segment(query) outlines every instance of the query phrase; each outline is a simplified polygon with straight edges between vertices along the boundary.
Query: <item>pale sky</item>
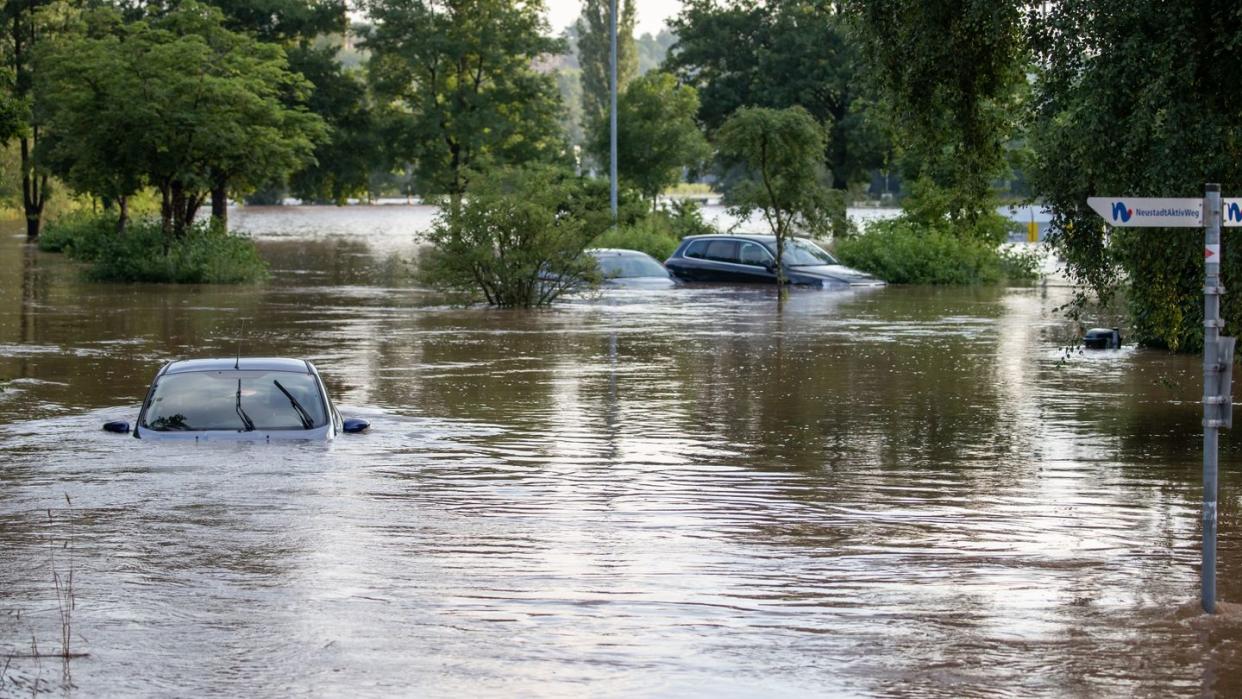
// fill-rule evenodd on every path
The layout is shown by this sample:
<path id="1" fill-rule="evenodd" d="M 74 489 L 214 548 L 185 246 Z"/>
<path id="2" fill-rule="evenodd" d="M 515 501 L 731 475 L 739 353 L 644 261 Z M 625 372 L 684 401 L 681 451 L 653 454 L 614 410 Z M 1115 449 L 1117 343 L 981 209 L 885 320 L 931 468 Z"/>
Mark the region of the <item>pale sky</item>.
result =
<path id="1" fill-rule="evenodd" d="M 636 0 L 636 10 L 637 16 L 635 35 L 640 36 L 645 33 L 656 34 L 665 24 L 667 19 L 677 14 L 681 8 L 680 0 Z M 577 19 L 581 11 L 582 0 L 545 0 L 548 10 L 548 19 L 554 34 L 559 35 L 560 31 Z"/>

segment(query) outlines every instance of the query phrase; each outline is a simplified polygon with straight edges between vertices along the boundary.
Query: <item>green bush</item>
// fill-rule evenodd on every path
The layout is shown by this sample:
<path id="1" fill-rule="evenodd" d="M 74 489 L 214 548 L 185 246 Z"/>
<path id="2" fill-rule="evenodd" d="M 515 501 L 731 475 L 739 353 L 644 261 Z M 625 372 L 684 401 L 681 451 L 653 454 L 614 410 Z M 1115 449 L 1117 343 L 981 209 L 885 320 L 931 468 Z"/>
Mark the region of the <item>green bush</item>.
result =
<path id="1" fill-rule="evenodd" d="M 464 199 L 455 206 L 445 205 L 425 239 L 434 247 L 419 260 L 422 280 L 442 290 L 484 299 L 492 306 L 525 308 L 548 305 L 561 296 L 598 282 L 598 269 L 594 259 L 582 254 L 592 239 L 601 210 L 607 215 L 607 200 L 594 195 L 583 179 L 568 171 L 546 166 L 529 166 L 497 169 L 486 177 L 473 179 Z"/>
<path id="2" fill-rule="evenodd" d="M 1031 279 L 1037 275 L 1038 260 L 1032 253 L 1002 252 L 993 241 L 996 237 L 994 220 L 983 222 L 988 229 L 977 233 L 954 231 L 948 222 L 933 226 L 903 217 L 870 223 L 862 235 L 838 240 L 834 251 L 844 264 L 871 273 L 890 283 L 959 285 L 995 283 L 1005 279 Z"/>
<path id="3" fill-rule="evenodd" d="M 639 250 L 662 262 L 672 255 L 684 236 L 716 233 L 716 229 L 702 218 L 699 205 L 692 200 L 672 201 L 664 208 L 607 230 L 592 241 L 592 248 L 615 248 Z"/>
<path id="4" fill-rule="evenodd" d="M 245 283 L 263 280 L 267 275 L 267 266 L 258 253 L 253 241 L 247 237 L 229 233 L 217 225 L 208 222 L 195 225 L 182 236 L 170 239 L 166 237 L 158 220 L 142 219 L 129 222 L 123 234 L 116 231 L 116 217 L 106 215 L 76 215 L 52 221 L 40 238 L 40 249 L 51 252 L 62 252 L 73 259 L 89 263 L 87 277 L 98 281 L 173 283 Z"/>

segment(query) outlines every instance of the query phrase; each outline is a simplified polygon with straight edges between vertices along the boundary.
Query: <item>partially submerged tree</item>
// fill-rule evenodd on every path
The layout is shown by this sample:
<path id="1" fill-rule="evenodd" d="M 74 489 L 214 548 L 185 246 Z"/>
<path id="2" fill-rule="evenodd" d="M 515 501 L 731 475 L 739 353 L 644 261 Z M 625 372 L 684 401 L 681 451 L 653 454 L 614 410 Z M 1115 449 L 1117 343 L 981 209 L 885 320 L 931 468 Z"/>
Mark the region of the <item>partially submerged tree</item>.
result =
<path id="1" fill-rule="evenodd" d="M 697 166 L 710 155 L 710 149 L 695 120 L 699 100 L 693 87 L 677 85 L 675 78 L 667 73 L 651 72 L 632 81 L 618 100 L 618 174 L 622 181 L 634 187 L 645 197 L 654 210 L 659 193 L 680 179 L 683 168 Z M 609 151 L 609 122 L 606 115 L 597 119 L 592 130 L 591 149 L 594 156 L 602 162 L 607 162 Z"/>
<path id="2" fill-rule="evenodd" d="M 564 293 L 582 288 L 598 275 L 595 261 L 582 253 L 599 231 L 595 223 L 606 208 L 606 201 L 585 185 L 582 179 L 564 170 L 544 165 L 519 168 L 501 168 L 489 175 L 472 180 L 467 196 L 458 208 L 445 207 L 427 237 L 433 248 L 422 259 L 423 277 L 435 287 L 485 299 L 489 305 L 525 308 L 550 304 Z"/>
<path id="3" fill-rule="evenodd" d="M 776 240 L 776 271 L 778 285 L 784 286 L 784 248 L 786 241 L 798 232 L 810 232 L 821 228 L 827 216 L 829 190 L 822 182 L 824 175 L 822 161 L 826 138 L 824 128 L 802 108 L 794 107 L 780 110 L 742 107 L 728 118 L 717 133 L 717 146 L 722 157 L 744 167 L 747 174 L 726 193 L 732 214 L 744 219 L 757 212 L 761 213 Z"/>
<path id="4" fill-rule="evenodd" d="M 364 45 L 373 53 L 368 69 L 375 94 L 394 111 L 400 128 L 393 146 L 401 158 L 416 164 L 416 176 L 427 194 L 449 194 L 451 206 L 456 206 L 474 174 L 492 166 L 565 158 L 565 145 L 557 122 L 560 110 L 558 89 L 553 76 L 536 72 L 532 64 L 539 56 L 560 54 L 564 43 L 548 36 L 540 0 L 518 3 L 503 0 L 373 0 L 366 5 L 375 24 Z"/>

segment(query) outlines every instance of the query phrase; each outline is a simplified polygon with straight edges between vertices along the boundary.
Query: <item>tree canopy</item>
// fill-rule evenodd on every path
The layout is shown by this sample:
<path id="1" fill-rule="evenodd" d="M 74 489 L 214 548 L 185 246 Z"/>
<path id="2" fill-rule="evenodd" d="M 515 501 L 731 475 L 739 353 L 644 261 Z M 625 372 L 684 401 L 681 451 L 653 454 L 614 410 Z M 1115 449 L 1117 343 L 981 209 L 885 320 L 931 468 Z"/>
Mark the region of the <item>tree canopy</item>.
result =
<path id="1" fill-rule="evenodd" d="M 224 17 L 217 9 L 187 1 L 155 18 L 124 22 L 116 10 L 101 9 L 88 12 L 79 28 L 47 42 L 41 54 L 40 103 L 49 129 L 48 158 L 62 177 L 81 190 L 109 199 L 123 199 L 145 184 L 159 189 L 166 230 L 179 235 L 194 219 L 207 194 L 213 190 L 243 193 L 265 182 L 272 174 L 292 171 L 308 160 L 316 140 L 323 136 L 323 121 L 301 108 L 289 108 L 281 98 L 306 94 L 307 81 L 288 70 L 282 48 L 224 28 Z"/>
<path id="2" fill-rule="evenodd" d="M 821 182 L 824 173 L 821 157 L 825 146 L 826 136 L 823 127 L 802 107 L 779 109 L 742 107 L 727 119 L 716 136 L 721 156 L 745 167 L 746 177 L 735 184 L 728 194 L 731 212 L 741 219 L 760 212 L 777 240 L 776 271 L 778 283 L 784 284 L 783 254 L 785 242 L 798 232 L 811 232 L 822 226 L 827 216 L 828 192 Z"/>
<path id="3" fill-rule="evenodd" d="M 583 0 L 582 13 L 576 24 L 578 59 L 581 71 L 582 99 L 582 118 L 587 129 L 592 128 L 599 119 L 608 115 L 610 108 L 610 66 L 611 58 L 610 15 L 610 0 Z M 633 33 L 636 16 L 634 0 L 616 0 L 618 8 L 617 37 L 617 72 L 618 94 L 638 75 L 638 53 Z"/>
<path id="4" fill-rule="evenodd" d="M 372 53 L 369 69 L 370 81 L 378 97 L 398 117 L 394 148 L 404 159 L 414 163 L 421 192 L 458 197 L 466 191 L 472 171 L 507 163 L 542 161 L 565 157 L 565 146 L 557 121 L 561 105 L 554 77 L 533 70 L 535 58 L 561 53 L 563 42 L 548 36 L 542 1 L 515 3 L 504 0 L 374 0 L 367 5 L 375 24 L 364 44 Z"/>
<path id="5" fill-rule="evenodd" d="M 622 181 L 638 190 L 653 206 L 659 193 L 680 179 L 682 169 L 700 164 L 710 155 L 710 149 L 695 120 L 698 109 L 698 97 L 693 87 L 678 84 L 673 76 L 660 72 L 651 72 L 632 81 L 618 99 L 618 176 Z M 591 153 L 601 162 L 608 162 L 610 139 L 609 121 L 606 115 L 600 115 L 592 127 Z"/>
<path id="6" fill-rule="evenodd" d="M 843 189 L 866 178 L 870 170 L 883 164 L 887 145 L 869 107 L 866 82 L 857 46 L 846 22 L 833 3 L 817 0 L 777 0 L 762 3 L 755 0 L 686 0 L 680 13 L 671 23 L 676 39 L 664 67 L 698 90 L 701 103 L 698 117 L 710 132 L 719 128 L 738 108 L 752 106 L 780 109 L 799 105 L 830 131 L 823 157 L 835 188 Z"/>
<path id="7" fill-rule="evenodd" d="M 1205 182 L 1220 182 L 1225 196 L 1242 194 L 1242 92 L 1225 87 L 1237 81 L 1237 47 L 1242 45 L 1242 15 L 1236 2 L 1221 0 L 1173 4 L 1150 0 L 1063 0 L 1031 14 L 1032 45 L 1038 51 L 1032 140 L 1036 156 L 1031 174 L 1033 190 L 1052 208 L 1055 243 L 1068 262 L 1071 276 L 1106 299 L 1117 287 L 1125 289 L 1136 341 L 1185 351 L 1202 347 L 1202 230 L 1193 229 L 1115 229 L 1107 236 L 1102 221 L 1085 206 L 1088 195 L 1202 197 Z M 1223 274 L 1226 287 L 1242 276 L 1242 255 L 1230 251 L 1242 238 L 1226 227 Z M 1222 315 L 1231 327 L 1242 325 L 1242 299 L 1232 292 L 1222 298 Z"/>
<path id="8" fill-rule="evenodd" d="M 993 182 L 1006 168 L 1005 146 L 1020 115 L 1017 97 L 1025 81 L 1026 53 L 1021 6 L 1014 0 L 852 0 L 845 3 L 855 22 L 857 33 L 881 91 L 890 124 L 907 156 L 905 174 L 909 179 L 925 178 L 947 192 L 948 216 L 971 225 L 994 210 Z"/>

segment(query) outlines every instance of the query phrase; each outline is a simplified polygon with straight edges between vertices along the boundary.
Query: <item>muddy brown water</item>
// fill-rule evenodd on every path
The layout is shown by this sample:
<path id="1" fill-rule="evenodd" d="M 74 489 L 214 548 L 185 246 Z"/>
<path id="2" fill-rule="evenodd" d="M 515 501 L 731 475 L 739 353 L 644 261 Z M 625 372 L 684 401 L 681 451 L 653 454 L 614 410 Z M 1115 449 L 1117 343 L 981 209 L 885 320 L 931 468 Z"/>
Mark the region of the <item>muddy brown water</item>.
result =
<path id="1" fill-rule="evenodd" d="M 61 258 L 27 249 L 11 224 L 0 239 L 0 609 L 0 695 L 161 696 L 1030 696 L 1237 696 L 1242 687 L 1242 561 L 1242 455 L 1232 434 L 1222 437 L 1220 589 L 1224 613 L 1210 620 L 1197 613 L 1200 458 L 1198 359 L 1130 349 L 1062 358 L 1071 329 L 1054 311 L 1070 293 L 1058 286 L 976 289 L 889 288 L 867 293 L 796 292 L 779 315 L 769 289 L 695 287 L 666 292 L 612 291 L 535 313 L 452 307 L 408 281 L 411 234 L 431 218 L 421 207 L 243 210 L 233 219 L 256 233 L 274 276 L 258 287 L 182 287 L 92 284 Z M 345 414 L 371 418 L 372 432 L 319 446 L 159 446 L 101 432 L 103 420 L 133 418 L 148 382 L 166 359 L 245 352 L 315 360 Z M 63 594 L 71 574 L 70 661 L 30 655 L 61 651 Z"/>

